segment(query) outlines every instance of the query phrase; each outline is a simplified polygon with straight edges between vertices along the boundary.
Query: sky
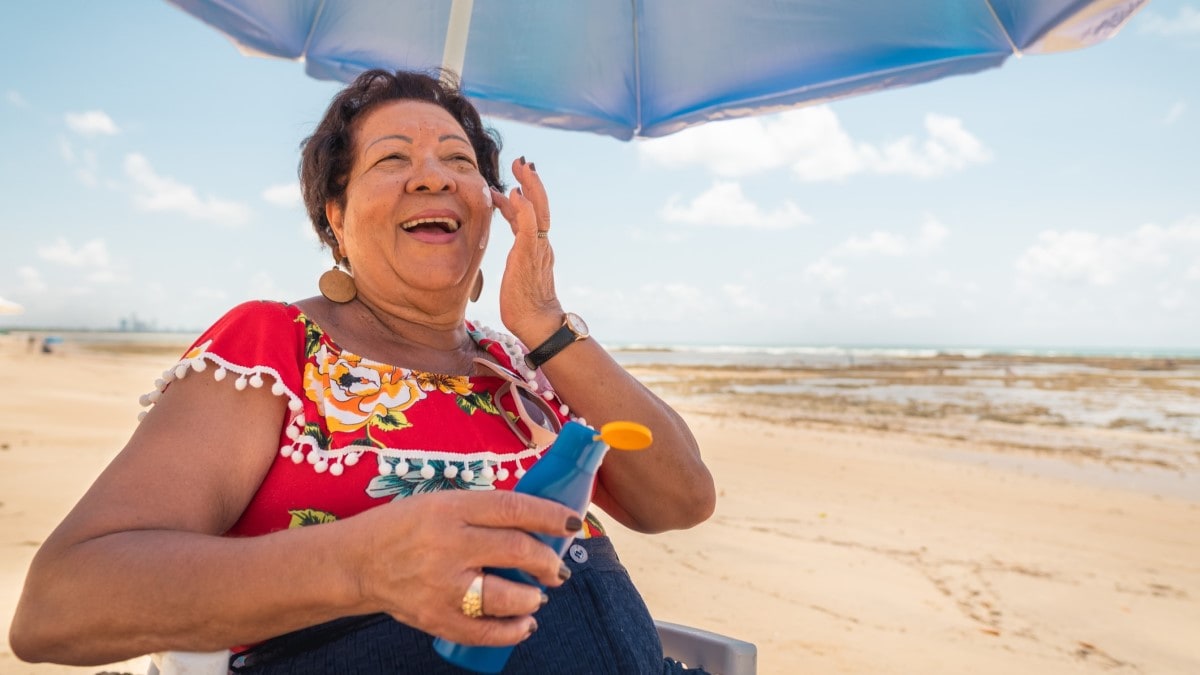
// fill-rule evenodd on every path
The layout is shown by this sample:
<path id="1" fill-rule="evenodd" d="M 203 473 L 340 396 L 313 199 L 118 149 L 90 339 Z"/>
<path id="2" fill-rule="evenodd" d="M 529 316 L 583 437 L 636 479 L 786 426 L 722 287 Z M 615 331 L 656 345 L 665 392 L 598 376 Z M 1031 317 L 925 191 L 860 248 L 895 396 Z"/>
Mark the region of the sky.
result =
<path id="1" fill-rule="evenodd" d="M 1153 0 L 1112 40 L 1080 51 L 1013 58 L 998 69 L 766 116 L 704 125 L 663 139 L 631 142 L 492 119 L 504 140 L 503 164 L 520 155 L 536 163 L 551 198 L 559 296 L 565 308 L 586 318 L 598 340 L 611 344 L 1139 348 L 1200 349 L 1200 0 Z M 134 318 L 159 330 L 201 331 L 236 303 L 255 298 L 297 300 L 312 295 L 330 260 L 308 225 L 295 179 L 299 147 L 340 85 L 308 78 L 296 62 L 242 56 L 222 34 L 162 1 L 95 2 L 51 0 L 7 6 L 0 33 L 0 309 L 19 304 L 23 314 L 0 314 L 0 330 L 16 327 L 113 328 Z M 484 270 L 486 291 L 467 315 L 499 328 L 496 290 L 506 252 L 507 225 L 497 216 Z"/>

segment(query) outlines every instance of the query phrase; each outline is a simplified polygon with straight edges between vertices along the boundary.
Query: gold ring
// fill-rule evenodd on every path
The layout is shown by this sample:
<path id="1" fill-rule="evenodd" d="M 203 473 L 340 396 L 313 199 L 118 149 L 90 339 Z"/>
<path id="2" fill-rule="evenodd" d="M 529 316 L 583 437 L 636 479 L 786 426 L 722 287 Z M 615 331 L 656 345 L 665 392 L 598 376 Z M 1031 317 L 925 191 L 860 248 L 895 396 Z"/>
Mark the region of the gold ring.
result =
<path id="1" fill-rule="evenodd" d="M 476 619 L 484 616 L 482 591 L 483 589 L 483 574 L 478 574 L 472 581 L 462 599 L 461 609 L 464 615 L 471 618 Z"/>
<path id="2" fill-rule="evenodd" d="M 548 239 L 548 231 L 543 231 L 539 230 L 537 233 L 537 237 L 541 239 Z"/>

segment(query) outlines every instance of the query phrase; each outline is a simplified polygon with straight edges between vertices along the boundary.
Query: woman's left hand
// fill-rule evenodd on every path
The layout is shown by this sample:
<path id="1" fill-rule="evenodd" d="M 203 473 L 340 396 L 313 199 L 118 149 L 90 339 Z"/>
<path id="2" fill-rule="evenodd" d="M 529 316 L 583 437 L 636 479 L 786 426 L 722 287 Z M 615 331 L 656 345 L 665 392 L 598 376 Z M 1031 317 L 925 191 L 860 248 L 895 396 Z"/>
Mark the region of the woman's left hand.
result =
<path id="1" fill-rule="evenodd" d="M 500 289 L 500 314 L 502 323 L 517 337 L 537 344 L 555 331 L 562 322 L 563 310 L 556 294 L 554 280 L 554 254 L 549 240 L 550 212 L 545 188 L 533 165 L 522 157 L 512 163 L 512 173 L 520 185 L 507 195 L 492 190 L 493 201 L 510 225 L 515 238 L 507 259 Z"/>

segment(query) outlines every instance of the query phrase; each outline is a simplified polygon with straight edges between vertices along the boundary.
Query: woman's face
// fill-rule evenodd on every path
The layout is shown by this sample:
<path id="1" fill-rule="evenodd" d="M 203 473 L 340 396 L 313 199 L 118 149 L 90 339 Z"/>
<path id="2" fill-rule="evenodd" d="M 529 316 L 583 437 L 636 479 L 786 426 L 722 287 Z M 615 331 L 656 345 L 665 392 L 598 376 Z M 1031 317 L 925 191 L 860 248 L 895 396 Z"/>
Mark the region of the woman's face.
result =
<path id="1" fill-rule="evenodd" d="M 457 121 L 440 106 L 420 101 L 402 100 L 384 103 L 355 121 L 353 129 L 352 165 L 348 175 L 344 208 L 331 201 L 325 209 L 344 256 L 349 259 L 359 293 L 380 302 L 401 301 L 410 292 L 450 292 L 448 297 L 467 296 L 484 252 L 492 216 L 491 197 L 471 143 Z"/>

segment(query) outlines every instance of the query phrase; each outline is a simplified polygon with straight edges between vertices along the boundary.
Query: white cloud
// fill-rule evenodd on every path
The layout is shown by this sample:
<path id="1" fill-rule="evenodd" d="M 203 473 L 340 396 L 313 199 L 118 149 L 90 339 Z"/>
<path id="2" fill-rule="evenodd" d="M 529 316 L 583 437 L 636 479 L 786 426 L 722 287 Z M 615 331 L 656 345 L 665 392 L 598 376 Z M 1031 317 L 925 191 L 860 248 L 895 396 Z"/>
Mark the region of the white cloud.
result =
<path id="1" fill-rule="evenodd" d="M 19 108 L 28 108 L 30 105 L 26 99 L 17 91 L 13 90 L 7 90 L 5 94 L 5 98 L 8 103 L 14 107 Z"/>
<path id="2" fill-rule="evenodd" d="M 1162 121 L 1163 125 L 1171 125 L 1180 119 L 1186 110 L 1186 104 L 1182 101 L 1178 101 L 1169 108 Z"/>
<path id="3" fill-rule="evenodd" d="M 698 196 L 688 205 L 681 205 L 678 195 L 672 196 L 660 212 L 661 217 L 668 222 L 762 229 L 785 229 L 809 222 L 810 218 L 790 201 L 785 201 L 781 206 L 770 212 L 763 212 L 761 208 L 745 196 L 739 183 L 732 181 L 725 182 L 717 181 L 706 191 Z"/>
<path id="4" fill-rule="evenodd" d="M 894 318 L 903 320 L 923 318 L 928 318 L 934 316 L 934 311 L 927 304 L 919 302 L 902 302 L 896 299 L 892 291 L 877 291 L 863 294 L 854 299 L 857 310 L 872 313 L 882 311 Z"/>
<path id="5" fill-rule="evenodd" d="M 105 112 L 98 110 L 79 113 L 66 113 L 65 120 L 68 128 L 77 133 L 86 136 L 109 135 L 117 135 L 120 131 L 114 122 Z"/>
<path id="6" fill-rule="evenodd" d="M 1037 242 L 1020 255 L 1015 263 L 1019 283 L 1028 289 L 1041 281 L 1109 287 L 1131 275 L 1164 271 L 1175 255 L 1188 255 L 1189 251 L 1200 252 L 1200 218 L 1190 218 L 1169 227 L 1147 224 L 1125 235 L 1106 235 L 1076 230 L 1062 232 L 1051 230 L 1039 233 Z"/>
<path id="7" fill-rule="evenodd" d="M 1200 281 L 1200 258 L 1198 258 L 1196 262 L 1189 267 L 1185 274 L 1185 279 L 1192 281 Z"/>
<path id="8" fill-rule="evenodd" d="M 1177 36 L 1191 36 L 1200 35 L 1200 10 L 1185 6 L 1180 8 L 1178 13 L 1173 19 L 1156 13 L 1146 12 L 1140 19 L 1140 32 L 1168 37 Z"/>
<path id="9" fill-rule="evenodd" d="M 109 267 L 110 259 L 105 242 L 100 239 L 94 239 L 77 248 L 73 247 L 64 237 L 57 237 L 54 243 L 46 246 L 39 246 L 38 251 L 39 257 L 45 260 L 71 267 L 104 268 Z"/>
<path id="10" fill-rule="evenodd" d="M 847 275 L 847 270 L 843 267 L 837 265 L 826 258 L 822 258 L 807 266 L 804 271 L 805 279 L 811 281 L 824 288 L 839 288 L 845 282 Z"/>
<path id="11" fill-rule="evenodd" d="M 739 284 L 722 284 L 721 289 L 722 293 L 731 305 L 739 309 L 755 312 L 765 312 L 770 308 L 754 290 L 747 286 Z"/>
<path id="12" fill-rule="evenodd" d="M 68 166 L 73 168 L 78 179 L 85 185 L 89 187 L 95 187 L 99 182 L 98 173 L 99 173 L 97 156 L 93 151 L 85 149 L 77 153 L 69 140 L 64 135 L 58 138 L 60 154 Z"/>
<path id="13" fill-rule="evenodd" d="M 210 221 L 225 225 L 242 225 L 250 219 L 250 210 L 245 204 L 211 197 L 200 197 L 194 188 L 167 177 L 160 176 L 155 172 L 148 159 L 140 154 L 134 153 L 126 156 L 124 166 L 125 172 L 133 181 L 135 188 L 133 203 L 139 209 L 152 212 L 162 211 L 182 213 L 194 219 Z"/>
<path id="14" fill-rule="evenodd" d="M 917 254 L 928 254 L 938 249 L 949 233 L 948 229 L 932 216 L 927 215 L 924 220 L 916 237 L 912 238 L 891 232 L 877 230 L 865 236 L 853 236 L 837 246 L 831 251 L 831 255 L 853 256 L 858 257 L 876 255 L 891 257 L 900 257 Z"/>
<path id="15" fill-rule="evenodd" d="M 290 183 L 278 184 L 267 187 L 262 191 L 261 195 L 264 200 L 276 206 L 288 208 L 298 206 L 302 203 L 302 197 L 299 184 L 295 182 Z"/>
<path id="16" fill-rule="evenodd" d="M 949 229 L 934 217 L 927 215 L 921 226 L 919 234 L 915 245 L 918 250 L 925 252 L 932 251 L 938 249 L 949 234 Z"/>
<path id="17" fill-rule="evenodd" d="M 875 231 L 864 237 L 856 236 L 851 237 L 834 249 L 834 254 L 855 256 L 878 255 L 893 257 L 903 256 L 907 254 L 910 248 L 907 239 L 900 235 L 882 231 Z"/>
<path id="18" fill-rule="evenodd" d="M 712 313 L 714 304 L 711 296 L 694 286 L 679 282 L 648 282 L 628 291 L 611 287 L 592 287 L 574 286 L 566 289 L 562 295 L 570 306 L 583 308 L 579 312 L 587 311 L 587 315 L 620 322 L 652 323 L 696 321 Z"/>
<path id="19" fill-rule="evenodd" d="M 264 271 L 257 271 L 250 279 L 248 285 L 249 294 L 247 299 L 283 300 L 289 297 L 276 283 L 272 277 Z"/>
<path id="20" fill-rule="evenodd" d="M 48 286 L 42 278 L 38 270 L 30 266 L 22 266 L 17 269 L 17 275 L 21 279 L 23 290 L 30 293 L 41 293 L 47 290 Z"/>
<path id="21" fill-rule="evenodd" d="M 775 116 L 747 118 L 701 125 L 670 136 L 638 143 L 639 155 L 650 161 L 670 167 L 701 165 L 720 176 L 742 176 L 787 166 L 799 181 L 839 180 L 858 173 L 898 174 L 925 177 L 933 177 L 991 160 L 991 152 L 956 118 L 930 113 L 924 119 L 926 138 L 906 136 L 879 146 L 853 140 L 842 127 L 834 111 L 829 106 L 815 106 L 785 112 Z"/>

